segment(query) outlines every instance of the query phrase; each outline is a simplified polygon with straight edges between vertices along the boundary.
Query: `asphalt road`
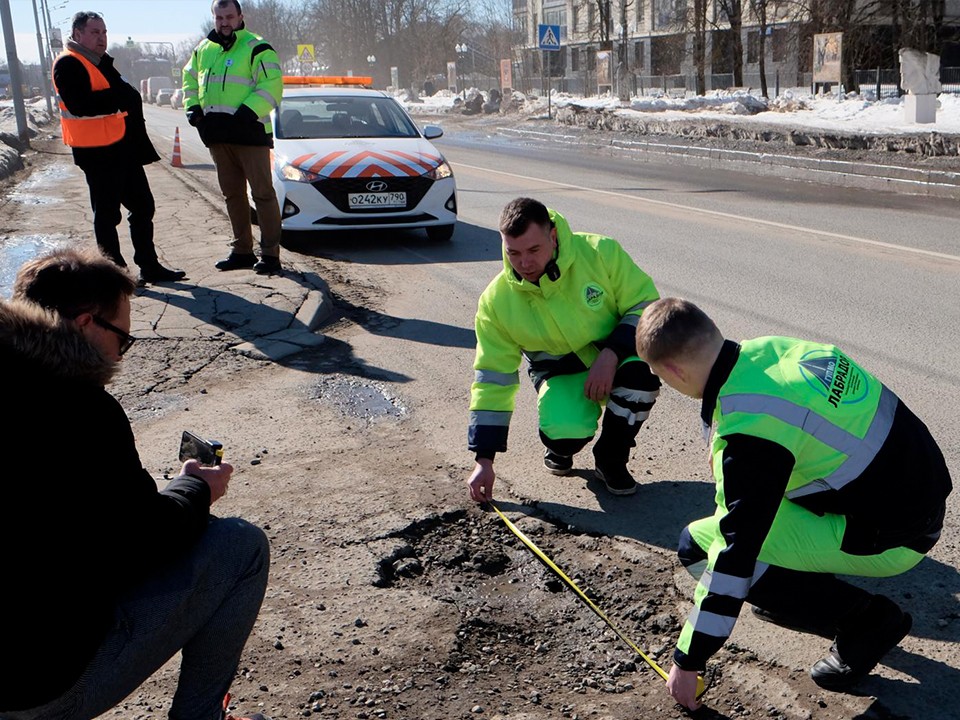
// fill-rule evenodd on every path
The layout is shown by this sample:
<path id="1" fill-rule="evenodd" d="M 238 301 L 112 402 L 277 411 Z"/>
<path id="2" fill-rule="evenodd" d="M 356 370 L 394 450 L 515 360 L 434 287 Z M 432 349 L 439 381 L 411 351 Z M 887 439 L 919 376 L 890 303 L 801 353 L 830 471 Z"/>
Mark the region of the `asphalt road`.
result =
<path id="1" fill-rule="evenodd" d="M 353 237 L 308 237 L 297 244 L 326 256 L 376 266 L 384 275 L 385 290 L 396 293 L 396 302 L 424 324 L 423 343 L 442 342 L 445 328 L 458 328 L 468 346 L 476 298 L 500 266 L 499 239 L 494 230 L 499 211 L 508 200 L 522 194 L 536 197 L 567 215 L 572 227 L 615 236 L 653 277 L 662 295 L 686 296 L 704 307 L 731 338 L 785 334 L 837 343 L 890 385 L 923 417 L 943 446 L 955 478 L 960 476 L 960 414 L 960 270 L 960 238 L 955 234 L 960 208 L 952 201 L 842 188 L 665 163 L 662 158 L 646 162 L 641 154 L 612 157 L 608 149 L 572 148 L 499 136 L 495 132 L 430 118 L 448 129 L 438 144 L 456 169 L 461 220 L 452 243 L 435 246 L 418 233 L 396 233 L 387 240 L 374 236 L 358 244 Z M 217 193 L 210 158 L 178 110 L 147 107 L 148 124 L 162 153 L 169 154 L 175 126 L 179 125 L 184 169 Z M 452 367 L 445 359 L 430 375 L 461 394 L 472 357 L 462 352 Z M 955 530 L 960 518 L 954 510 L 947 519 Z M 422 303 L 421 288 L 429 288 L 430 302 Z M 532 498 L 544 495 L 530 487 Z"/>

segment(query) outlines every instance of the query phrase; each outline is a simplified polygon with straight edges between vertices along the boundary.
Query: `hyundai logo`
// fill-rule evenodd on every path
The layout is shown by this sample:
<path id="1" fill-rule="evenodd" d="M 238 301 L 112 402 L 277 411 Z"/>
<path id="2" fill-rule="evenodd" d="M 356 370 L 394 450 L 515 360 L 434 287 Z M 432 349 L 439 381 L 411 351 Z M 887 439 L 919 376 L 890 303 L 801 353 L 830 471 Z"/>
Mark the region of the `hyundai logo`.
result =
<path id="1" fill-rule="evenodd" d="M 372 192 L 381 192 L 386 190 L 388 186 L 386 182 L 379 180 L 375 180 L 377 181 L 372 181 L 366 184 L 366 189 Z"/>

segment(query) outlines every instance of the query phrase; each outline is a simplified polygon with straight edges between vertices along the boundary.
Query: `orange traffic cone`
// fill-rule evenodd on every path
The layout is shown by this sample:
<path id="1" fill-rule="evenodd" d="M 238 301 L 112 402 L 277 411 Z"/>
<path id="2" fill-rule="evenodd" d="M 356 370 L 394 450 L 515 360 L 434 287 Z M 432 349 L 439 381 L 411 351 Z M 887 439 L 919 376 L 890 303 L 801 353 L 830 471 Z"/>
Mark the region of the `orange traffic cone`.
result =
<path id="1" fill-rule="evenodd" d="M 174 167 L 183 167 L 181 159 L 181 154 L 179 132 L 179 127 L 176 127 L 171 164 Z"/>

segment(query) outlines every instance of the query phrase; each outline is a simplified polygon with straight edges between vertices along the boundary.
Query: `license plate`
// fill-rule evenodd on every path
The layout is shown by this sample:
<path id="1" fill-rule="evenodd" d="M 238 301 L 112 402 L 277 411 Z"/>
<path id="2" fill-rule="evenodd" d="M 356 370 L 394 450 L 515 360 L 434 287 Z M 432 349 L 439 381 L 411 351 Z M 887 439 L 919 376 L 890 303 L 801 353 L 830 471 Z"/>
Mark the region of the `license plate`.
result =
<path id="1" fill-rule="evenodd" d="M 406 207 L 406 192 L 388 192 L 386 193 L 348 193 L 348 203 L 351 208 L 392 207 Z"/>

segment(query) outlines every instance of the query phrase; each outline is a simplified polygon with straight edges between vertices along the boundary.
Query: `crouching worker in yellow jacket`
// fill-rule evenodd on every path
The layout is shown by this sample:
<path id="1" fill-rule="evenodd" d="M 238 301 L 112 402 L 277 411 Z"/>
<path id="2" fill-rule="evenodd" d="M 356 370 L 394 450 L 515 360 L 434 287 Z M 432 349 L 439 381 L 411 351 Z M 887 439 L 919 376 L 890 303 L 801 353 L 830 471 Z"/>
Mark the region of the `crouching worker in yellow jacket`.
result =
<path id="1" fill-rule="evenodd" d="M 545 447 L 544 466 L 552 474 L 565 475 L 573 469 L 573 456 L 592 440 L 603 412 L 602 430 L 593 450 L 597 475 L 614 495 L 630 495 L 637 487 L 627 467 L 631 448 L 658 395 L 660 382 L 634 353 L 634 329 L 643 310 L 659 296 L 652 281 L 615 240 L 599 235 L 572 232 L 563 216 L 531 198 L 517 198 L 503 209 L 500 219 L 504 266 L 480 297 L 475 321 L 477 341 L 474 381 L 471 394 L 468 448 L 476 454 L 476 467 L 467 482 L 472 500 L 490 501 L 495 479 L 493 464 L 496 453 L 506 451 L 508 430 L 519 382 L 519 368 L 524 358 L 538 397 L 540 437 Z"/>
<path id="2" fill-rule="evenodd" d="M 697 673 L 730 635 L 744 600 L 751 603 L 758 618 L 790 628 L 835 639 L 829 654 L 810 669 L 813 681 L 825 689 L 846 690 L 868 674 L 911 630 L 911 617 L 894 602 L 838 579 L 835 574 L 882 578 L 902 574 L 917 564 L 939 539 L 952 484 L 944 457 L 927 428 L 894 393 L 835 346 L 784 337 L 765 337 L 737 343 L 724 339 L 714 323 L 693 303 L 668 297 L 649 306 L 637 327 L 637 349 L 663 381 L 687 396 L 702 399 L 701 418 L 710 438 L 717 507 L 713 516 L 692 522 L 680 535 L 679 560 L 699 580 L 691 612 L 680 635 L 667 690 L 680 704 L 694 710 Z"/>

